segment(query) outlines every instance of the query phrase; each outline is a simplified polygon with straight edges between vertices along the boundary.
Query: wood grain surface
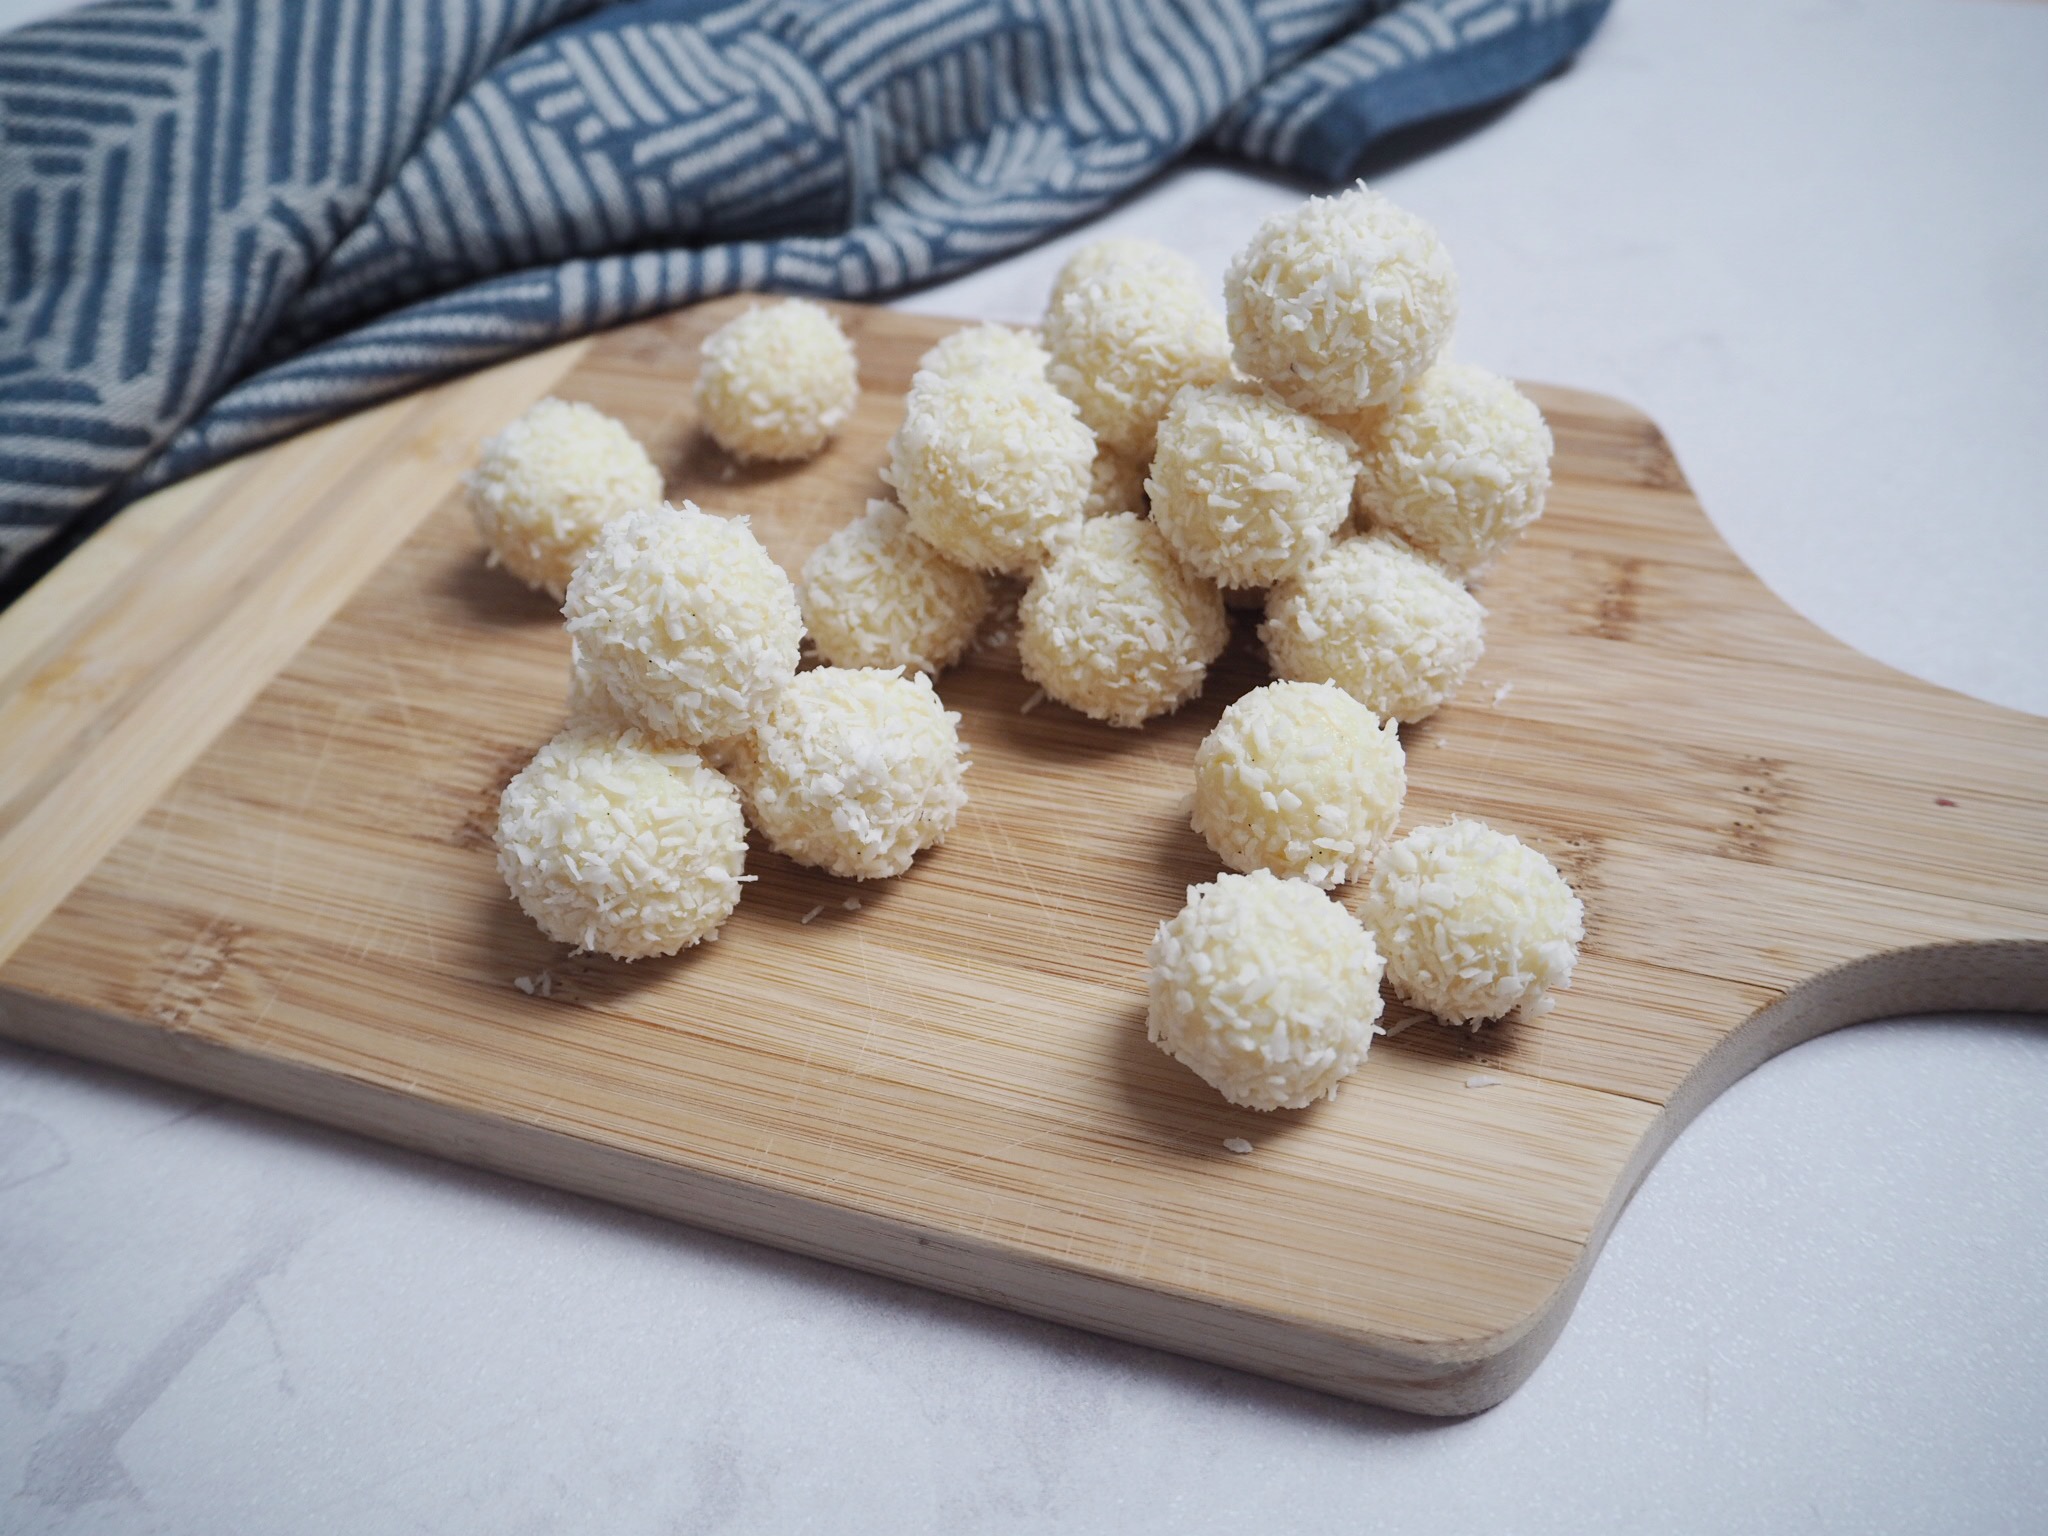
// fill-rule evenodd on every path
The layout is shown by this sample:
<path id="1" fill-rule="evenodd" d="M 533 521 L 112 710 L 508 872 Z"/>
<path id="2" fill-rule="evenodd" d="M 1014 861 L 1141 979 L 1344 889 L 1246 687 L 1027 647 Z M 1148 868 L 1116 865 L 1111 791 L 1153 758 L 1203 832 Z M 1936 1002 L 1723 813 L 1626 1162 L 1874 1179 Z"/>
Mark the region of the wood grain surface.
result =
<path id="1" fill-rule="evenodd" d="M 357 417 L 167 492 L 118 519 L 0 624 L 0 958 L 0 1031 L 567 1188 L 1346 1395 L 1434 1413 L 1473 1412 L 1503 1398 L 1541 1359 L 1628 1193 L 1687 1118 L 1758 1060 L 1826 1029 L 1887 1014 L 1966 1008 L 2048 1011 L 2048 724 L 1910 681 L 1837 645 L 1774 599 L 1713 534 L 1654 425 L 1614 400 L 1536 388 L 1559 448 L 1549 514 L 1478 589 L 1490 612 L 1488 651 L 1457 703 L 1405 735 L 1412 784 L 1403 826 L 1476 813 L 1542 847 L 1585 896 L 1589 933 L 1575 986 L 1543 1020 L 1464 1032 L 1407 1016 L 1335 1100 L 1298 1114 L 1234 1110 L 1145 1041 L 1143 955 L 1152 930 L 1217 863 L 1186 825 L 1194 747 L 1225 704 L 1264 677 L 1248 617 L 1203 700 L 1136 733 L 1039 706 L 1000 638 L 940 682 L 972 747 L 971 803 L 954 837 L 898 881 L 856 887 L 755 851 L 751 892 L 715 946 L 629 967 L 550 946 L 504 897 L 489 847 L 497 790 L 561 718 L 568 646 L 550 604 L 486 569 L 453 485 L 476 440 L 549 389 L 621 416 L 664 464 L 672 495 L 751 517 L 790 568 L 870 496 L 914 361 L 946 323 L 849 306 L 865 394 L 841 440 L 806 467 L 738 470 L 695 431 L 688 387 L 700 338 L 733 308 L 725 301 L 536 356 Z"/>

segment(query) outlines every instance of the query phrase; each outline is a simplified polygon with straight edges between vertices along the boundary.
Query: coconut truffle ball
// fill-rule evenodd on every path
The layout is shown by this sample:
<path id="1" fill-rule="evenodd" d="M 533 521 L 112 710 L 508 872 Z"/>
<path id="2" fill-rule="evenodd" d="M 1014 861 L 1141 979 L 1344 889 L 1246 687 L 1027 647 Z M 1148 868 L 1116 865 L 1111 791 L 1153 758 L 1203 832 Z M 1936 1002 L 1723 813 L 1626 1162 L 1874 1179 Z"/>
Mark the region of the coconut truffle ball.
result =
<path id="1" fill-rule="evenodd" d="M 1383 965 L 1371 934 L 1340 906 L 1313 886 L 1259 870 L 1191 887 L 1183 910 L 1158 929 L 1150 950 L 1148 1035 L 1153 1041 L 1235 1104 L 1255 1109 L 1300 1108 L 1329 1095 L 1362 1062 L 1379 1027 Z"/>
<path id="2" fill-rule="evenodd" d="M 1160 280 L 1201 287 L 1199 269 L 1186 256 L 1156 241 L 1132 237 L 1110 237 L 1089 242 L 1073 252 L 1056 276 L 1048 297 L 1048 309 L 1057 308 L 1067 294 L 1117 269 L 1151 270 Z"/>
<path id="3" fill-rule="evenodd" d="M 641 729 L 627 712 L 591 673 L 581 656 L 580 647 L 572 640 L 571 678 L 565 708 L 565 730 L 573 732 L 622 734 L 629 730 Z"/>
<path id="4" fill-rule="evenodd" d="M 635 720 L 591 674 L 572 640 L 571 679 L 565 706 L 564 732 L 617 736 L 634 730 L 645 744 L 657 751 L 694 751 L 713 768 L 725 773 L 739 738 L 724 738 L 691 745 L 678 740 L 663 738 Z"/>
<path id="5" fill-rule="evenodd" d="M 1393 406 L 1380 405 L 1338 415 L 1319 417 L 1350 439 L 1356 451 L 1361 455 L 1371 450 L 1392 413 Z"/>
<path id="6" fill-rule="evenodd" d="M 1377 432 L 1361 443 L 1360 472 L 1355 495 L 1361 520 L 1393 532 L 1459 580 L 1478 572 L 1499 549 L 1540 516 L 1549 484 L 1552 435 L 1538 408 L 1508 380 L 1476 366 L 1441 361 L 1406 390 Z"/>
<path id="7" fill-rule="evenodd" d="M 1193 569 L 1226 587 L 1264 587 L 1301 571 L 1323 551 L 1348 516 L 1356 469 L 1351 442 L 1342 434 L 1295 409 L 1259 385 L 1234 384 L 1187 388 L 1177 395 L 1161 429 L 1147 484 L 1154 519 L 1182 559 Z"/>
<path id="8" fill-rule="evenodd" d="M 966 802 L 964 749 L 958 735 L 959 714 L 946 711 L 925 675 L 907 678 L 897 670 L 822 668 L 802 674 L 780 692 L 757 731 L 736 752 L 731 769 L 744 794 L 754 823 L 779 853 L 837 876 L 861 879 L 885 878 L 903 873 L 919 851 L 943 841 Z"/>
<path id="9" fill-rule="evenodd" d="M 1429 224 L 1361 185 L 1336 196 L 1318 197 L 1266 221 L 1232 262 L 1224 284 L 1236 364 L 1303 410 L 1333 416 L 1388 402 L 1429 367 L 1454 328 L 1457 284 L 1450 260 Z"/>
<path id="10" fill-rule="evenodd" d="M 1160 420 L 1182 386 L 1223 382 L 1230 377 L 1230 342 L 1223 321 L 1206 296 L 1191 264 L 1155 260 L 1103 263 L 1066 285 L 1046 314 L 1042 330 L 1051 364 L 1046 377 L 1077 405 L 1082 419 L 1108 450 L 1137 460 L 1150 459 Z"/>
<path id="11" fill-rule="evenodd" d="M 1050 359 L 1033 333 L 993 323 L 966 327 L 949 334 L 927 351 L 919 362 L 919 371 L 945 377 L 956 377 L 988 369 L 1013 371 L 1043 378 Z"/>
<path id="12" fill-rule="evenodd" d="M 981 571 L 1027 575 L 1043 557 L 1047 540 L 1063 525 L 1079 518 L 1088 493 L 1096 443 L 1071 402 L 1045 381 L 1013 369 L 986 369 L 962 375 L 919 374 L 907 399 L 905 420 L 891 441 L 891 459 L 883 478 L 895 488 L 915 533 L 954 561 Z"/>
<path id="13" fill-rule="evenodd" d="M 479 463 L 463 480 L 472 517 L 490 547 L 489 561 L 560 600 L 580 556 L 608 521 L 662 500 L 662 476 L 646 452 L 621 423 L 584 403 L 545 398 L 481 445 Z"/>
<path id="14" fill-rule="evenodd" d="M 1405 758 L 1396 730 L 1334 684 L 1281 681 L 1250 691 L 1231 705 L 1198 748 L 1192 825 L 1227 866 L 1244 872 L 1262 868 L 1328 889 L 1362 876 L 1379 846 L 1392 834 L 1405 794 Z"/>
<path id="15" fill-rule="evenodd" d="M 1145 487 L 1146 464 L 1099 447 L 1092 465 L 1090 487 L 1083 509 L 1084 516 L 1092 518 L 1126 511 L 1144 515 L 1150 506 Z"/>
<path id="16" fill-rule="evenodd" d="M 1448 824 L 1417 829 L 1381 851 L 1375 864 L 1361 913 L 1386 957 L 1388 978 L 1400 996 L 1449 1023 L 1478 1023 L 1519 1009 L 1522 1018 L 1538 1017 L 1552 1007 L 1549 991 L 1569 986 L 1584 928 L 1582 903 L 1544 855 L 1478 820 L 1458 818 Z"/>
<path id="17" fill-rule="evenodd" d="M 1217 588 L 1183 568 L 1154 524 L 1127 512 L 1086 521 L 1062 541 L 1034 579 L 1020 604 L 1019 650 L 1024 674 L 1053 698 L 1090 717 L 1120 727 L 1134 727 L 1153 716 L 1170 711 L 1201 691 L 1208 667 L 1228 644 L 1228 622 Z"/>
<path id="18" fill-rule="evenodd" d="M 949 561 L 910 531 L 907 515 L 893 503 L 872 500 L 864 516 L 836 533 L 810 557 L 803 569 L 802 605 L 805 622 L 823 660 L 840 667 L 903 667 L 934 674 L 958 659 L 971 643 L 991 604 L 990 578 Z"/>
<path id="19" fill-rule="evenodd" d="M 1390 536 L 1379 534 L 1339 542 L 1299 576 L 1272 589 L 1260 633 L 1276 675 L 1289 680 L 1334 683 L 1383 718 L 1412 724 L 1435 712 L 1461 683 L 1482 652 L 1484 611 L 1475 598 L 1431 564 Z"/>
<path id="20" fill-rule="evenodd" d="M 741 898 L 746 830 L 737 789 L 693 752 L 657 750 L 636 734 L 571 729 L 550 740 L 502 791 L 495 837 L 498 867 L 514 899 L 551 939 L 626 960 L 669 955 L 713 937 Z"/>
<path id="21" fill-rule="evenodd" d="M 794 589 L 742 519 L 715 518 L 686 501 L 680 508 L 663 505 L 633 513 L 607 526 L 572 577 L 563 611 L 582 666 L 634 721 L 660 740 L 700 744 L 745 732 L 796 670 L 803 628 Z"/>
<path id="22" fill-rule="evenodd" d="M 712 333 L 704 342 L 695 395 L 701 421 L 720 446 L 739 459 L 778 461 L 800 460 L 818 454 L 853 410 L 859 393 L 854 347 L 829 311 L 809 300 L 791 299 L 750 308 Z"/>

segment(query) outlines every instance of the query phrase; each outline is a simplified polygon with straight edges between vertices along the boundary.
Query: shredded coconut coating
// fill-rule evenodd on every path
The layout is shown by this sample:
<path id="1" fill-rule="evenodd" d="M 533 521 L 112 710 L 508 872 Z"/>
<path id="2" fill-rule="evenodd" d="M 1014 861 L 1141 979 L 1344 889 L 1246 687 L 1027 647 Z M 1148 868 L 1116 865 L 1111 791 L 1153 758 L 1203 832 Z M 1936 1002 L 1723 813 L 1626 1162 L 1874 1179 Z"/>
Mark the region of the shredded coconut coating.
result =
<path id="1" fill-rule="evenodd" d="M 917 853 L 945 840 L 966 802 L 964 748 L 958 734 L 959 714 L 945 710 L 928 677 L 892 670 L 823 668 L 803 673 L 780 692 L 756 733 L 738 748 L 731 770 L 744 793 L 754 823 L 778 852 L 841 877 L 875 880 L 907 871 Z"/>
<path id="2" fill-rule="evenodd" d="M 1071 402 L 1045 381 L 1016 370 L 986 369 L 963 375 L 917 374 L 907 399 L 905 420 L 890 443 L 890 462 L 882 477 L 895 489 L 917 535 L 960 564 L 982 571 L 1027 575 L 1043 557 L 1047 542 L 1061 527 L 1080 518 L 1090 485 L 1096 443 Z"/>
<path id="3" fill-rule="evenodd" d="M 1181 913 L 1159 927 L 1150 950 L 1148 1037 L 1235 1104 L 1256 1109 L 1301 1108 L 1329 1095 L 1363 1061 L 1379 1028 L 1383 964 L 1370 933 L 1340 906 L 1313 886 L 1262 871 L 1227 875 L 1191 888 Z"/>
<path id="4" fill-rule="evenodd" d="M 1105 448 L 1099 448 L 1092 463 L 1090 488 L 1083 509 L 1084 516 L 1094 518 L 1121 512 L 1131 512 L 1144 516 L 1149 509 L 1146 482 L 1147 465 L 1142 461 L 1130 459 Z"/>
<path id="5" fill-rule="evenodd" d="M 741 899 L 747 832 L 737 789 L 692 751 L 660 751 L 637 734 L 570 729 L 545 745 L 502 791 L 495 837 L 499 870 L 516 902 L 551 939 L 626 960 L 669 955 L 713 937 Z"/>
<path id="6" fill-rule="evenodd" d="M 580 556 L 606 523 L 627 513 L 662 501 L 662 476 L 643 447 L 621 423 L 585 403 L 544 398 L 481 445 L 479 463 L 462 480 L 473 519 L 490 547 L 489 561 L 560 601 Z"/>
<path id="7" fill-rule="evenodd" d="M 571 732 L 620 734 L 640 727 L 592 674 L 582 658 L 579 646 L 572 640 L 571 680 L 566 703 L 564 729 Z"/>
<path id="8" fill-rule="evenodd" d="M 1264 869 L 1327 889 L 1361 877 L 1396 824 L 1405 794 L 1405 757 L 1395 728 L 1333 684 L 1281 681 L 1250 691 L 1231 705 L 1198 748 L 1192 825 L 1227 866 L 1240 871 Z"/>
<path id="9" fill-rule="evenodd" d="M 822 450 L 858 402 L 858 376 L 854 348 L 831 313 L 814 301 L 790 299 L 748 309 L 705 338 L 696 386 L 696 404 L 703 425 L 726 452 L 745 460 L 789 461 L 809 458 Z"/>
<path id="10" fill-rule="evenodd" d="M 649 747 L 662 751 L 694 751 L 712 767 L 725 773 L 739 738 L 726 738 L 693 745 L 677 740 L 663 738 L 635 720 L 591 674 L 576 643 L 572 640 L 571 680 L 566 701 L 564 731 L 616 736 L 634 730 Z"/>
<path id="11" fill-rule="evenodd" d="M 1374 866 L 1361 912 L 1386 957 L 1388 978 L 1399 996 L 1451 1024 L 1475 1024 L 1518 1010 L 1523 1019 L 1539 1017 L 1553 1006 L 1549 992 L 1569 986 L 1584 928 L 1583 904 L 1549 860 L 1514 837 L 1475 819 L 1457 818 L 1447 824 L 1417 829 L 1382 850 Z"/>
<path id="12" fill-rule="evenodd" d="M 1273 588 L 1259 633 L 1277 676 L 1295 681 L 1333 682 L 1383 718 L 1412 724 L 1434 713 L 1458 688 L 1483 650 L 1484 611 L 1476 599 L 1430 563 L 1388 535 L 1378 534 L 1339 542 L 1298 577 Z"/>
<path id="13" fill-rule="evenodd" d="M 1135 262 L 1103 261 L 1064 285 L 1045 316 L 1043 332 L 1051 363 L 1046 377 L 1078 406 L 1081 417 L 1104 447 L 1130 458 L 1149 460 L 1160 422 L 1179 389 L 1186 385 L 1220 383 L 1231 377 L 1230 342 L 1222 317 L 1208 299 L 1191 263 L 1171 263 L 1162 256 Z"/>
<path id="14" fill-rule="evenodd" d="M 919 371 L 942 377 L 958 377 L 984 370 L 1009 371 L 1043 379 L 1050 359 L 1034 333 L 992 323 L 966 327 L 949 334 L 928 350 L 919 363 Z"/>
<path id="15" fill-rule="evenodd" d="M 1201 287 L 1199 270 L 1188 257 L 1156 241 L 1133 237 L 1111 237 L 1092 241 L 1076 250 L 1063 264 L 1051 287 L 1047 308 L 1057 308 L 1067 294 L 1119 269 L 1137 269 L 1155 272 L 1162 281 Z"/>
<path id="16" fill-rule="evenodd" d="M 1477 574 L 1495 554 L 1541 514 L 1549 485 L 1553 437 L 1538 408 L 1508 380 L 1473 365 L 1440 362 L 1404 392 L 1397 407 L 1362 445 L 1356 502 L 1361 521 L 1390 530 L 1459 580 Z"/>
<path id="17" fill-rule="evenodd" d="M 1381 405 L 1341 414 L 1320 417 L 1329 425 L 1338 430 L 1351 440 L 1357 452 L 1361 454 L 1371 451 L 1392 413 L 1393 406 Z"/>
<path id="18" fill-rule="evenodd" d="M 1254 384 L 1189 387 L 1177 395 L 1161 428 L 1147 486 L 1154 519 L 1186 564 L 1227 588 L 1266 586 L 1302 571 L 1328 547 L 1331 535 L 1349 516 L 1356 466 L 1350 439 Z"/>
<path id="19" fill-rule="evenodd" d="M 662 505 L 629 515 L 607 526 L 577 569 L 563 610 L 582 665 L 631 719 L 659 740 L 703 744 L 745 732 L 797 669 L 803 626 L 793 587 L 748 528 L 747 519 L 713 517 L 687 501 L 679 508 Z"/>
<path id="20" fill-rule="evenodd" d="M 907 515 L 893 503 L 873 499 L 863 517 L 837 532 L 808 559 L 803 571 L 802 604 L 805 622 L 823 660 L 839 667 L 903 667 L 934 674 L 958 660 L 972 642 L 991 604 L 990 578 L 949 561 L 910 531 Z"/>
<path id="21" fill-rule="evenodd" d="M 1155 525 L 1129 512 L 1086 521 L 1063 540 L 1032 582 L 1020 605 L 1019 651 L 1024 674 L 1051 697 L 1088 716 L 1123 728 L 1173 710 L 1202 690 L 1208 667 L 1228 644 L 1228 619 L 1216 587 L 1182 567 Z"/>
<path id="22" fill-rule="evenodd" d="M 1227 269 L 1225 292 L 1236 364 L 1303 410 L 1333 417 L 1388 402 L 1430 366 L 1454 328 L 1457 305 L 1456 279 L 1450 259 L 1429 224 L 1362 185 L 1334 196 L 1313 198 L 1266 221 Z"/>

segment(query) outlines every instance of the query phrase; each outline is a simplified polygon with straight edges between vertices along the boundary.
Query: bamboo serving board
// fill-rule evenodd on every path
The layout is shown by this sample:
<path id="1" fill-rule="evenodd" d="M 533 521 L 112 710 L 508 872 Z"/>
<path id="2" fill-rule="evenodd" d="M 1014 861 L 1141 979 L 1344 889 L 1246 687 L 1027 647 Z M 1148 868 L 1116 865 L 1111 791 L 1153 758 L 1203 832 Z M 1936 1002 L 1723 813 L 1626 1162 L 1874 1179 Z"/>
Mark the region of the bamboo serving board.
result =
<path id="1" fill-rule="evenodd" d="M 1611 399 L 1537 389 L 1558 441 L 1549 514 L 1485 581 L 1489 650 L 1457 703 L 1405 735 L 1411 786 L 1404 826 L 1471 812 L 1542 847 L 1585 896 L 1589 931 L 1575 985 L 1545 1019 L 1464 1033 L 1404 1015 L 1334 1102 L 1270 1117 L 1232 1108 L 1145 1041 L 1144 951 L 1154 928 L 1217 863 L 1186 825 L 1194 747 L 1226 703 L 1264 678 L 1246 620 L 1202 701 L 1139 732 L 1117 732 L 1031 699 L 1010 645 L 989 645 L 940 682 L 972 748 L 971 803 L 954 837 L 898 881 L 855 887 L 756 851 L 758 881 L 715 946 L 630 968 L 550 946 L 503 894 L 489 844 L 498 789 L 561 718 L 568 646 L 551 605 L 485 568 L 454 484 L 479 439 L 549 390 L 620 415 L 665 466 L 672 496 L 743 514 L 790 569 L 870 496 L 913 364 L 946 323 L 849 307 L 865 388 L 857 417 L 823 458 L 795 470 L 736 470 L 694 430 L 688 385 L 701 337 L 735 308 L 726 301 L 540 355 L 350 419 L 135 507 L 0 620 L 0 958 L 0 1031 L 570 1189 L 1341 1394 L 1439 1414 L 1484 1409 L 1521 1382 L 1556 1335 L 1611 1224 L 1652 1160 L 1705 1101 L 1765 1057 L 1829 1028 L 1887 1014 L 1955 1009 L 2048 1010 L 2048 725 L 1898 676 L 1833 642 L 1776 601 L 1717 539 L 1652 423 Z"/>

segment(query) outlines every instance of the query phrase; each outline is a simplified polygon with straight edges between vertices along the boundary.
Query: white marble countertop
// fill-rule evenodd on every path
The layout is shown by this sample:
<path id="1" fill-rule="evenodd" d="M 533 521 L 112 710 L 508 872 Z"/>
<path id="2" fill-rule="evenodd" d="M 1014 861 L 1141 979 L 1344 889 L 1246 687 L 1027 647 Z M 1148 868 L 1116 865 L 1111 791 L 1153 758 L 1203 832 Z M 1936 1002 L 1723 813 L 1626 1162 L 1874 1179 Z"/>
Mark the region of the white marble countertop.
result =
<path id="1" fill-rule="evenodd" d="M 2048 1036 L 2037 1022 L 1982 1020 L 1871 1025 L 1800 1048 L 1741 1083 L 1680 1138 L 1624 1216 L 1555 1352 L 1517 1396 L 1479 1419 L 1443 1424 L 1357 1407 L 463 1170 L 53 1056 L 0 1048 L 0 1528 L 11 1532 L 764 1531 L 1292 1530 L 1837 1532 L 2040 1529 L 2048 1475 Z M 1458 142 L 1377 178 L 1443 229 L 1464 278 L 1463 355 L 1516 374 L 1621 394 L 1660 419 L 1717 525 L 1771 586 L 1826 628 L 1888 662 L 1987 699 L 2048 714 L 2048 6 L 2029 3 L 1624 0 L 1572 75 Z M 1299 190 L 1222 168 L 1181 169 L 1092 229 L 907 302 L 917 310 L 1029 320 L 1066 248 L 1109 226 L 1169 239 L 1216 273 L 1255 219 Z M 0 0 L 0 26 L 52 4 Z"/>

